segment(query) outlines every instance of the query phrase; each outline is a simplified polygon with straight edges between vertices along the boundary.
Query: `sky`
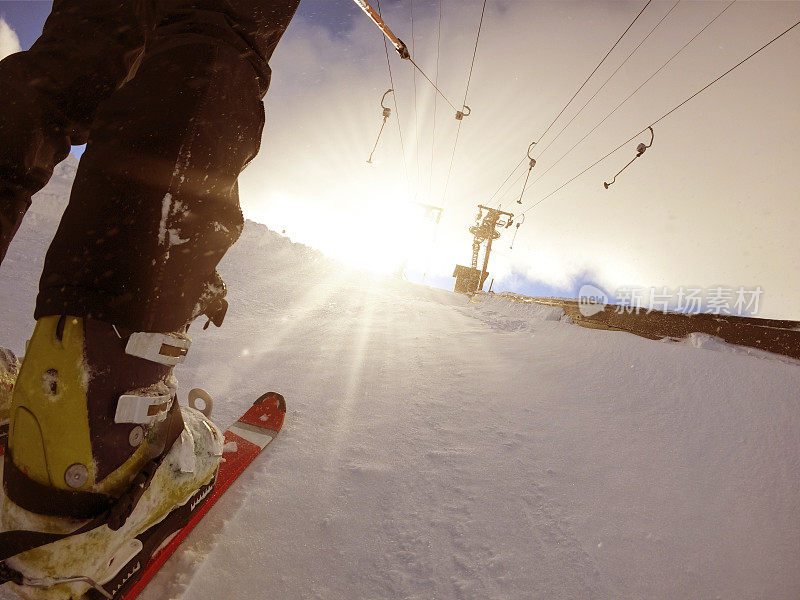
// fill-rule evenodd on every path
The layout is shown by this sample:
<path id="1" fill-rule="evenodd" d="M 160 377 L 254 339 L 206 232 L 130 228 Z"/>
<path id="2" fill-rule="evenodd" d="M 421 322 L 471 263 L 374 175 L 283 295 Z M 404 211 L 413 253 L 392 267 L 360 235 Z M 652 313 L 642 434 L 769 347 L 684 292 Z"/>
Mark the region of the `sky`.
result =
<path id="1" fill-rule="evenodd" d="M 404 264 L 408 278 L 449 289 L 455 264 L 469 264 L 477 205 L 486 204 L 526 216 L 522 226 L 505 229 L 494 245 L 489 268 L 494 290 L 574 297 L 584 284 L 594 284 L 616 299 L 658 293 L 677 309 L 685 291 L 732 300 L 716 310 L 733 309 L 732 295 L 750 293 L 747 314 L 800 320 L 800 279 L 794 275 L 799 252 L 798 225 L 800 106 L 800 26 L 654 126 L 654 144 L 606 189 L 602 185 L 634 157 L 637 144 L 651 139 L 644 133 L 552 195 L 556 189 L 800 19 L 800 2 L 749 2 L 738 0 L 667 66 L 562 160 L 552 165 L 729 3 L 653 1 L 545 136 L 549 125 L 646 2 L 550 2 L 491 0 L 487 3 L 467 99 L 473 113 L 463 120 L 454 152 L 457 122 L 450 107 L 409 64 L 390 54 L 395 93 L 386 98 L 392 111 L 370 164 L 366 163 L 382 121 L 380 99 L 390 86 L 382 35 L 350 0 L 302 0 L 300 10 L 272 59 L 273 81 L 266 99 L 267 119 L 261 153 L 241 175 L 240 192 L 245 215 L 340 259 L 392 272 Z M 482 0 L 441 0 L 442 19 L 439 31 L 439 0 L 414 1 L 406 0 L 381 2 L 386 23 L 407 43 L 416 61 L 456 107 L 462 105 L 483 4 Z M 26 49 L 39 33 L 49 2 L 0 2 L 0 15 Z M 531 141 L 539 140 L 528 189 L 518 205 Z M 439 226 L 421 217 L 413 202 L 444 208 Z M 497 196 L 493 195 L 520 160 L 524 162 Z M 598 93 L 559 135 L 594 93 Z"/>

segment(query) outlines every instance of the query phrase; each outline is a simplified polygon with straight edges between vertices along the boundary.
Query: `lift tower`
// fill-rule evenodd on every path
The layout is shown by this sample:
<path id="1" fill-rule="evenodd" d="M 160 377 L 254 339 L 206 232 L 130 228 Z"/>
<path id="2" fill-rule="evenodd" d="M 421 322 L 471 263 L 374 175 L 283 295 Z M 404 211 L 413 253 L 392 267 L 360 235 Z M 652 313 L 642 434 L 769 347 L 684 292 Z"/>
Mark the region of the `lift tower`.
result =
<path id="1" fill-rule="evenodd" d="M 480 205 L 475 225 L 469 228 L 474 237 L 473 242 L 471 267 L 457 265 L 453 276 L 457 278 L 455 289 L 457 291 L 471 293 L 479 289 L 483 290 L 483 285 L 488 275 L 488 264 L 493 241 L 502 235 L 497 230 L 497 226 L 507 228 L 512 225 L 514 214 Z M 480 249 L 483 242 L 487 242 L 482 269 L 478 270 L 478 264 Z"/>

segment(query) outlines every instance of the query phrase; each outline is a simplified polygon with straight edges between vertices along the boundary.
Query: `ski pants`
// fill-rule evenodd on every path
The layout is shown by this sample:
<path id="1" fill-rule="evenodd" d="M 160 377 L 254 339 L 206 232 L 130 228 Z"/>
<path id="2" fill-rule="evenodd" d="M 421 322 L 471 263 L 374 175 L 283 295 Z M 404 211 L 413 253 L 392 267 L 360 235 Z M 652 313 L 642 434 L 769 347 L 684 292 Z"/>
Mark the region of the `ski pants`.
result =
<path id="1" fill-rule="evenodd" d="M 176 331 L 225 295 L 224 285 L 216 272 L 217 263 L 242 232 L 243 221 L 238 198 L 237 176 L 258 151 L 264 122 L 262 99 L 270 82 L 269 60 L 300 0 L 55 0 L 41 37 L 30 49 L 0 60 L 0 262 L 31 203 L 31 196 L 47 183 L 56 164 L 66 158 L 72 145 L 86 143 L 66 210 L 45 258 L 34 317 L 67 314 L 109 322 L 136 331 Z"/>

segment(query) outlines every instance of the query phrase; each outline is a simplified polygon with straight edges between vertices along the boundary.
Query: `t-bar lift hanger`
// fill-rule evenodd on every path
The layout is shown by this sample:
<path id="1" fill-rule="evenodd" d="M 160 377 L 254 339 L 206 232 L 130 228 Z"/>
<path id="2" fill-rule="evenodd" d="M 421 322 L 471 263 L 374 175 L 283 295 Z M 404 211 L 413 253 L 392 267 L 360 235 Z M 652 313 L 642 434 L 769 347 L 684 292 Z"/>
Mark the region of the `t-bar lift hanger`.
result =
<path id="1" fill-rule="evenodd" d="M 372 158 L 379 142 L 383 130 L 385 126 L 386 122 L 391 115 L 391 109 L 384 105 L 384 101 L 387 95 L 393 92 L 391 88 L 382 95 L 381 102 L 383 120 L 376 140 L 373 148 L 367 161 L 367 163 L 372 164 Z"/>
<path id="2" fill-rule="evenodd" d="M 525 180 L 524 184 L 521 191 L 519 199 L 517 201 L 518 204 L 522 205 L 522 198 L 525 191 L 530 174 L 532 170 L 536 164 L 536 161 L 531 155 L 533 148 L 536 144 L 536 141 L 533 141 L 529 146 L 527 153 L 527 157 L 529 158 L 529 168 Z M 519 224 L 516 226 L 519 227 Z"/>
<path id="3" fill-rule="evenodd" d="M 649 144 L 640 143 L 638 144 L 636 154 L 633 159 L 622 168 L 614 177 L 611 182 L 604 182 L 605 189 L 609 189 L 609 186 L 613 184 L 618 176 L 625 170 L 637 159 L 643 155 L 646 150 L 652 146 L 654 139 L 654 132 L 651 125 L 648 129 L 651 135 L 651 139 Z"/>

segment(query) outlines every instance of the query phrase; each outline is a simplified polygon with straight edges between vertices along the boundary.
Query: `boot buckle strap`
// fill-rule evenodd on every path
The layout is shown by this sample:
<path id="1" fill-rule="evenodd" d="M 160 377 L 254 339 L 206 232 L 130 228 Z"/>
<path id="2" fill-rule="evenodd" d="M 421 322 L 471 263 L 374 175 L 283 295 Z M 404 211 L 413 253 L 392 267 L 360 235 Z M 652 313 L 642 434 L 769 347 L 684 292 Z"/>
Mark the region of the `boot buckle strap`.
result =
<path id="1" fill-rule="evenodd" d="M 128 423 L 144 425 L 151 425 L 166 419 L 174 398 L 171 394 L 155 396 L 139 396 L 131 394 L 126 394 L 119 397 L 115 417 L 115 424 Z"/>
<path id="2" fill-rule="evenodd" d="M 165 365 L 173 366 L 183 362 L 190 346 L 191 341 L 187 338 L 162 333 L 142 332 L 136 332 L 130 335 L 126 347 L 127 354 Z"/>

